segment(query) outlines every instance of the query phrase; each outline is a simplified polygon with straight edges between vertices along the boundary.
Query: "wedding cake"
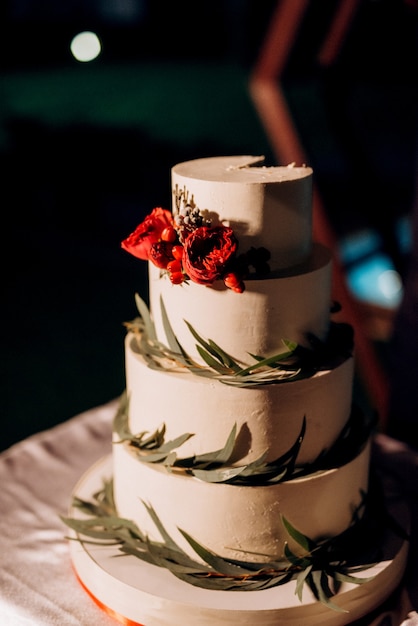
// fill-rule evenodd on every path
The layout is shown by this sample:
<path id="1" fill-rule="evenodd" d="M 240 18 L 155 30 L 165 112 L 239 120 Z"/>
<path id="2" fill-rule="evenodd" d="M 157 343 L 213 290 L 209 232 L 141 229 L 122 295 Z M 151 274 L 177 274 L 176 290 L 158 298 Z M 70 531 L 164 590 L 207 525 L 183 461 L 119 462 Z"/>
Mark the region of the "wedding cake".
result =
<path id="1" fill-rule="evenodd" d="M 331 294 L 332 262 L 329 250 L 312 240 L 312 169 L 306 166 L 265 167 L 263 157 L 234 156 L 199 159 L 174 165 L 171 174 L 172 210 L 155 207 L 122 243 L 123 249 L 149 264 L 149 294 L 136 295 L 138 317 L 126 324 L 126 390 L 115 419 L 112 457 L 106 461 L 109 478 L 93 504 L 79 497 L 74 501 L 82 516 L 67 519 L 83 545 L 82 535 L 104 540 L 107 560 L 117 544 L 124 557 L 115 565 L 106 560 L 107 577 L 97 587 L 97 553 L 91 563 L 73 555 L 78 576 L 96 598 L 133 624 L 194 624 L 347 624 L 376 607 L 398 583 L 405 563 L 405 541 L 390 539 L 397 547 L 379 561 L 372 552 L 387 536 L 377 523 L 370 470 L 370 454 L 373 424 L 353 403 L 354 343 L 350 325 L 334 320 L 339 310 Z M 117 594 L 111 587 L 122 585 Z"/>

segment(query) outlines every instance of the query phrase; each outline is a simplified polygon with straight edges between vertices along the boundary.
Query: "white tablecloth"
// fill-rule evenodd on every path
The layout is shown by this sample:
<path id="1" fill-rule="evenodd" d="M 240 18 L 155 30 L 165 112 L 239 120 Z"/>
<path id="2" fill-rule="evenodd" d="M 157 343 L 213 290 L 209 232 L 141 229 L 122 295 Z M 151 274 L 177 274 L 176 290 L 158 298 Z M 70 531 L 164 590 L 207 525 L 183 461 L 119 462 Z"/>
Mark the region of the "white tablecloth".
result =
<path id="1" fill-rule="evenodd" d="M 97 607 L 78 582 L 72 569 L 66 535 L 68 530 L 58 516 L 67 513 L 73 487 L 94 462 L 111 452 L 111 424 L 117 405 L 116 401 L 82 414 L 46 432 L 42 432 L 19 443 L 0 454 L 0 626 L 115 626 L 116 622 Z M 410 502 L 413 522 L 409 565 L 402 588 L 366 623 L 375 626 L 398 626 L 404 622 L 409 626 L 418 625 L 418 577 L 418 455 L 403 444 L 382 435 L 377 435 L 373 452 L 376 462 L 397 473 L 404 497 Z"/>

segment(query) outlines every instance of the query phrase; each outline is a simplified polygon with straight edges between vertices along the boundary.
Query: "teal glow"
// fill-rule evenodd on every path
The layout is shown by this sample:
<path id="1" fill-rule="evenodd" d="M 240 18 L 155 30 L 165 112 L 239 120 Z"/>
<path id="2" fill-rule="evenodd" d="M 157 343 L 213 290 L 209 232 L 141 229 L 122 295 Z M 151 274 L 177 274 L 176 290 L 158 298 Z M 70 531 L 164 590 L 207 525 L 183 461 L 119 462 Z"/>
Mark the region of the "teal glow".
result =
<path id="1" fill-rule="evenodd" d="M 388 308 L 396 308 L 399 304 L 401 300 L 403 292 L 401 280 L 390 259 L 385 255 L 381 253 L 376 254 L 358 263 L 347 270 L 347 279 L 348 287 L 356 298 L 369 303 Z"/>

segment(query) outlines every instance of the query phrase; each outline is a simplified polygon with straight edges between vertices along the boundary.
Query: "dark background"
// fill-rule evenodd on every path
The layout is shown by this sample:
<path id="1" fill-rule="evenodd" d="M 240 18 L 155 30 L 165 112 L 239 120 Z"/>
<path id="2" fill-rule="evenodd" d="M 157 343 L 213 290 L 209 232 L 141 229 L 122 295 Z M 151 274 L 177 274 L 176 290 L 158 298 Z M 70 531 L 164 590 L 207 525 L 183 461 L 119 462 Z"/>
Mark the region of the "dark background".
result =
<path id="1" fill-rule="evenodd" d="M 170 207 L 170 169 L 175 163 L 204 156 L 236 154 L 265 154 L 268 165 L 276 164 L 270 143 L 249 96 L 248 80 L 277 2 L 265 1 L 164 2 L 131 0 L 82 2 L 74 0 L 8 1 L 0 9 L 0 172 L 2 216 L 1 396 L 1 448 L 118 396 L 124 390 L 124 322 L 135 317 L 134 292 L 147 296 L 146 266 L 121 250 L 120 242 L 155 205 Z M 414 2 L 374 0 L 361 2 L 341 54 L 331 69 L 319 68 L 315 55 L 338 1 L 312 0 L 284 76 L 283 87 L 325 203 L 328 219 L 341 245 L 353 234 L 369 229 L 378 235 L 378 251 L 386 253 L 404 281 L 408 269 L 411 249 L 408 226 L 414 201 L 416 168 L 417 10 Z M 78 63 L 70 53 L 71 38 L 81 30 L 94 30 L 103 42 L 102 54 L 90 63 Z M 386 366 L 391 336 L 378 337 L 379 349 Z"/>

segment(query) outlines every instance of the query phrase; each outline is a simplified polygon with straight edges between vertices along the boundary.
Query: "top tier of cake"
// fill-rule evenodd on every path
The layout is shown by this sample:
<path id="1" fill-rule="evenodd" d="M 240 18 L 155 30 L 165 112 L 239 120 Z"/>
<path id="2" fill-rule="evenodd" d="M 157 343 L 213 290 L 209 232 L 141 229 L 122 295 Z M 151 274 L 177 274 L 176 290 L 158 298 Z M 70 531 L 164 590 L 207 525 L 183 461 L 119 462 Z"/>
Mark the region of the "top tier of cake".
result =
<path id="1" fill-rule="evenodd" d="M 150 266 L 150 306 L 158 338 L 164 341 L 166 324 L 161 309 L 163 303 L 174 334 L 185 350 L 200 362 L 195 339 L 186 324 L 185 320 L 203 337 L 214 341 L 234 358 L 248 364 L 248 354 L 267 357 L 284 350 L 283 340 L 305 345 L 309 334 L 325 340 L 329 327 L 331 276 L 331 257 L 327 250 L 312 242 L 312 168 L 295 166 L 263 167 L 264 157 L 248 156 L 229 156 L 197 159 L 175 165 L 171 171 L 173 202 L 172 212 L 175 221 L 195 211 L 215 228 L 219 226 L 230 228 L 238 243 L 238 258 L 267 251 L 269 271 L 265 273 L 253 262 L 242 275 L 245 285 L 244 292 L 238 295 L 225 287 L 222 272 L 219 280 L 206 281 L 206 289 L 186 268 L 187 280 L 180 286 L 172 285 L 169 276 L 151 261 Z M 195 266 L 203 269 L 202 275 L 211 264 L 212 245 L 203 238 L 193 249 Z M 229 253 L 223 241 L 215 244 L 217 259 Z M 185 239 L 184 249 L 188 248 L 190 237 Z"/>
<path id="2" fill-rule="evenodd" d="M 214 223 L 219 222 L 232 228 L 239 241 L 239 252 L 244 252 L 251 248 L 265 247 L 271 254 L 270 265 L 272 272 L 301 263 L 306 260 L 311 251 L 312 227 L 312 169 L 308 167 L 296 167 L 292 165 L 276 167 L 259 166 L 265 161 L 263 156 L 230 156 L 198 159 L 178 164 L 172 168 L 173 210 L 174 215 L 178 204 L 178 194 L 186 190 L 189 202 L 195 202 L 200 211 L 208 211 Z"/>

